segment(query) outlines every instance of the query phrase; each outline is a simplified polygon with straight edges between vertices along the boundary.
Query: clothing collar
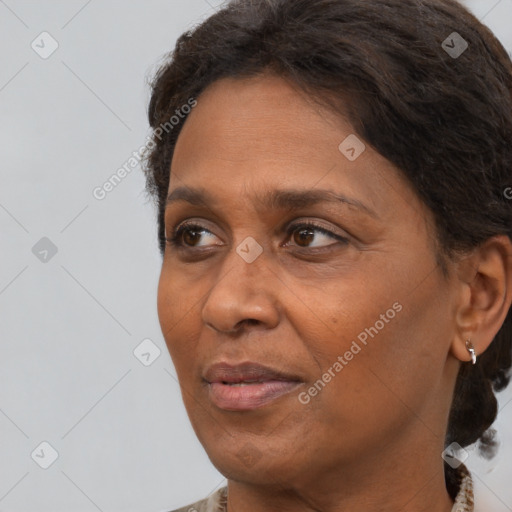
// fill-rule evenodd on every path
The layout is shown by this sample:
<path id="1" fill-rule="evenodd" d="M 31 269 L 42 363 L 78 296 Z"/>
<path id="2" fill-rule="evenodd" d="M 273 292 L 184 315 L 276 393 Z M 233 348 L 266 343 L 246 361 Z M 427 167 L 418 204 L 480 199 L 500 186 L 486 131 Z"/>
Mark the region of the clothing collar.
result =
<path id="1" fill-rule="evenodd" d="M 458 469 L 461 479 L 459 487 L 459 491 L 455 499 L 451 512 L 474 512 L 474 504 L 473 481 L 471 475 L 465 466 L 461 465 Z M 217 491 L 201 503 L 202 507 L 197 507 L 197 510 L 201 512 L 227 512 L 227 485 Z"/>

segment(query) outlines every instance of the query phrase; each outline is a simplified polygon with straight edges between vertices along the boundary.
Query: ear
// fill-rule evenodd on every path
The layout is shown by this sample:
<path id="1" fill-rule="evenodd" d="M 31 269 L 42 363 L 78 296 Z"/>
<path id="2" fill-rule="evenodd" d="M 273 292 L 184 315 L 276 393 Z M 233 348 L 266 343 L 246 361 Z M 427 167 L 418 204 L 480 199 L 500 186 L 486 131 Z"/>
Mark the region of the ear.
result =
<path id="1" fill-rule="evenodd" d="M 491 238 L 475 249 L 470 254 L 456 263 L 458 280 L 460 285 L 460 302 L 456 310 L 456 334 L 451 346 L 451 354 L 461 361 L 471 361 L 471 356 L 465 345 L 467 339 L 471 339 L 477 356 L 483 353 L 489 346 L 503 324 L 512 302 L 512 243 L 509 237 L 504 235 L 499 235 Z"/>

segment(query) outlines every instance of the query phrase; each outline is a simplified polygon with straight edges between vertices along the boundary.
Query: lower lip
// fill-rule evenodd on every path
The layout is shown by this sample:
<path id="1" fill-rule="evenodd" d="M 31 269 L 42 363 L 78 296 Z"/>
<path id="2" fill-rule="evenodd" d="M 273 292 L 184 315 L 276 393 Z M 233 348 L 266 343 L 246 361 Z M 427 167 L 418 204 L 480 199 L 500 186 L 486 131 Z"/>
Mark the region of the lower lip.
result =
<path id="1" fill-rule="evenodd" d="M 209 393 L 211 401 L 218 407 L 225 410 L 236 411 L 253 410 L 261 407 L 288 393 L 301 384 L 299 382 L 289 381 L 267 381 L 265 382 L 248 384 L 243 386 L 236 386 L 216 382 L 209 384 Z"/>

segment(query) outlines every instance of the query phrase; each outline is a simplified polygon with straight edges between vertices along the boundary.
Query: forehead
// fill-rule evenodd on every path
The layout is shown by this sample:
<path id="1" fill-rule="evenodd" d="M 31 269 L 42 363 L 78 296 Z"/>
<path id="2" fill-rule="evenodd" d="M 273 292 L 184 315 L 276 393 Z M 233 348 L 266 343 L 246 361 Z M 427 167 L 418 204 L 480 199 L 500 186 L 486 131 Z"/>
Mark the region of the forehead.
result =
<path id="1" fill-rule="evenodd" d="M 272 158 L 300 159 L 306 157 L 312 157 L 316 150 L 315 145 L 322 144 L 318 149 L 330 147 L 330 154 L 336 156 L 340 128 L 351 131 L 350 125 L 337 114 L 329 112 L 318 105 L 315 100 L 284 79 L 271 74 L 264 74 L 244 79 L 225 78 L 213 83 L 199 97 L 197 106 L 190 115 L 181 133 L 176 150 L 176 158 L 179 158 L 183 140 L 187 139 L 187 132 L 193 128 L 197 146 L 201 146 L 201 155 L 206 157 L 209 150 L 216 159 L 222 153 L 225 158 L 241 160 L 256 152 Z"/>
<path id="2" fill-rule="evenodd" d="M 236 196 L 241 202 L 246 193 L 261 195 L 270 189 L 328 189 L 347 197 L 364 198 L 367 206 L 375 211 L 388 209 L 390 201 L 397 203 L 390 195 L 398 193 L 404 196 L 413 193 L 393 165 L 368 145 L 356 160 L 349 160 L 340 150 L 340 145 L 348 138 L 356 136 L 350 124 L 339 114 L 322 107 L 312 98 L 283 79 L 272 75 L 261 75 L 245 79 L 222 79 L 209 86 L 198 99 L 198 104 L 187 119 L 178 139 L 173 158 L 169 192 L 183 186 L 205 187 L 222 202 Z M 406 202 L 411 202 L 412 198 L 407 197 Z"/>

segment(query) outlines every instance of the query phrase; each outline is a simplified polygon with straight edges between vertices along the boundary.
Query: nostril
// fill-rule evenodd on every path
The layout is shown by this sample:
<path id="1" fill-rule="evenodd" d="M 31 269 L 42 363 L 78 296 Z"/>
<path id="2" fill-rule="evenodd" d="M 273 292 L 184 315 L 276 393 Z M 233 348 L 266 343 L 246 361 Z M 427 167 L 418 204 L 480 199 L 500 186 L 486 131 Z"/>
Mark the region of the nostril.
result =
<path id="1" fill-rule="evenodd" d="M 253 325 L 257 325 L 260 323 L 259 320 L 250 318 L 248 319 L 243 320 L 239 323 L 238 327 L 240 327 L 244 325 L 244 323 L 248 325 L 249 326 Z"/>

